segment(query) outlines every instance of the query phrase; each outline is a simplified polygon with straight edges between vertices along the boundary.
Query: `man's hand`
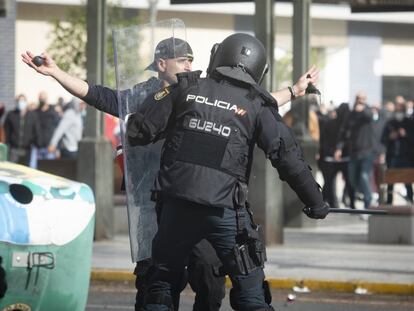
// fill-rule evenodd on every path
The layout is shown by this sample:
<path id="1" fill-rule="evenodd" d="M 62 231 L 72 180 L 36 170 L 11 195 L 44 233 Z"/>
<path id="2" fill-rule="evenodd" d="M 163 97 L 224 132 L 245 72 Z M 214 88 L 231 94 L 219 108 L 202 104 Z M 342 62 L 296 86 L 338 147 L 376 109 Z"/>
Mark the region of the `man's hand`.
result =
<path id="1" fill-rule="evenodd" d="M 51 57 L 46 53 L 42 53 L 40 56 L 43 60 L 43 64 L 39 66 L 36 65 L 33 61 L 33 60 L 36 55 L 29 51 L 24 52 L 26 53 L 21 54 L 22 58 L 22 61 L 35 70 L 40 73 L 46 76 L 54 76 L 55 72 L 59 69 L 58 67 Z"/>
<path id="2" fill-rule="evenodd" d="M 314 85 L 316 85 L 318 81 L 319 77 L 320 70 L 315 67 L 317 66 L 312 66 L 307 72 L 303 74 L 293 86 L 295 92 L 297 97 L 305 95 L 305 91 L 308 86 L 309 83 L 312 83 Z"/>
<path id="3" fill-rule="evenodd" d="M 316 86 L 319 76 L 319 69 L 313 66 L 305 73 L 304 73 L 292 87 L 295 95 L 297 97 L 305 95 L 306 88 L 310 82 Z M 278 103 L 279 107 L 291 101 L 291 93 L 288 88 L 284 88 L 275 92 L 271 92 L 271 95 L 275 98 Z"/>
<path id="4" fill-rule="evenodd" d="M 341 149 L 337 149 L 336 151 L 335 149 L 334 158 L 336 161 L 340 161 L 342 156 L 342 151 Z"/>
<path id="5" fill-rule="evenodd" d="M 399 128 L 398 131 L 399 136 L 402 137 L 406 137 L 407 135 L 406 130 L 403 128 Z"/>
<path id="6" fill-rule="evenodd" d="M 328 203 L 324 202 L 319 206 L 306 206 L 303 208 L 303 212 L 309 217 L 315 219 L 324 219 L 327 215 L 329 212 L 330 207 Z"/>
<path id="7" fill-rule="evenodd" d="M 58 149 L 54 146 L 50 145 L 48 147 L 48 152 L 50 153 L 52 153 L 56 154 L 57 150 Z"/>
<path id="8" fill-rule="evenodd" d="M 35 70 L 40 73 L 46 76 L 51 76 L 59 83 L 70 93 L 75 96 L 79 98 L 85 97 L 88 93 L 89 87 L 88 83 L 76 77 L 70 75 L 64 71 L 59 68 L 50 56 L 46 53 L 42 53 L 40 56 L 43 61 L 38 67 L 33 61 L 36 55 L 27 50 L 26 52 L 22 54 L 22 61 Z"/>

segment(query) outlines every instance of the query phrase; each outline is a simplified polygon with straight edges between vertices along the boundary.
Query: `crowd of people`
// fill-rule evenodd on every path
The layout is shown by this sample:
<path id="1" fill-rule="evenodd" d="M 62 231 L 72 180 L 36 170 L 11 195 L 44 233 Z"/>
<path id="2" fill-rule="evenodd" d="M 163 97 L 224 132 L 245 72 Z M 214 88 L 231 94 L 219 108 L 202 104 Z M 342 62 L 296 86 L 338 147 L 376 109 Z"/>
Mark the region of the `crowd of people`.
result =
<path id="1" fill-rule="evenodd" d="M 412 100 L 407 100 L 402 96 L 396 96 L 394 101 L 387 101 L 383 104 L 369 104 L 367 96 L 364 92 L 358 92 L 352 105 L 345 103 L 328 110 L 323 104 L 317 112 L 320 130 L 320 137 L 318 161 L 318 165 L 324 179 L 323 194 L 325 200 L 334 208 L 338 208 L 338 201 L 336 189 L 336 177 L 340 171 L 345 182 L 345 186 L 341 200 L 349 207 L 355 208 L 355 198 L 362 199 L 365 209 L 372 204 L 374 194 L 378 195 L 380 170 L 384 168 L 405 168 L 414 167 L 414 119 L 413 108 L 414 104 Z M 407 184 L 405 199 L 409 202 L 413 202 L 413 192 L 411 184 Z M 393 204 L 393 185 L 388 185 L 387 198 L 387 204 Z"/>
<path id="2" fill-rule="evenodd" d="M 340 200 L 347 206 L 355 209 L 355 198 L 361 198 L 366 209 L 378 195 L 380 170 L 384 168 L 405 168 L 414 167 L 414 100 L 407 100 L 398 94 L 393 101 L 389 100 L 382 104 L 369 104 L 365 92 L 358 92 L 352 105 L 343 103 L 336 107 L 332 104 L 328 107 L 323 104 L 310 116 L 317 115 L 318 123 L 315 127 L 315 120 L 309 122 L 312 132 L 311 138 L 319 141 L 318 167 L 323 177 L 323 197 L 332 207 L 337 208 Z M 78 143 L 82 137 L 85 103 L 76 97 L 65 103 L 61 96 L 55 104 L 50 103 L 46 91 L 40 91 L 37 102 L 29 102 L 23 93 L 16 97 L 14 108 L 6 113 L 4 103 L 0 102 L 0 116 L 3 120 L 0 132 L 0 140 L 9 146 L 9 161 L 36 168 L 38 159 L 77 158 Z M 340 172 L 345 184 L 341 198 L 337 198 L 336 179 Z M 413 190 L 411 184 L 406 184 L 406 201 L 413 202 Z M 387 204 L 393 204 L 393 185 L 388 185 L 387 194 Z"/>
<path id="3" fill-rule="evenodd" d="M 29 102 L 24 94 L 17 95 L 15 102 L 15 107 L 5 114 L 4 104 L 0 102 L 0 113 L 5 115 L 1 126 L 1 141 L 8 145 L 9 153 L 9 161 L 36 168 L 38 160 L 62 158 L 74 158 L 77 156 L 78 144 L 82 137 L 83 127 L 83 112 L 85 104 L 74 96 L 70 101 L 65 103 L 64 98 L 59 98 L 58 102 L 53 104 L 49 102 L 47 92 L 41 91 L 38 96 L 38 102 Z"/>

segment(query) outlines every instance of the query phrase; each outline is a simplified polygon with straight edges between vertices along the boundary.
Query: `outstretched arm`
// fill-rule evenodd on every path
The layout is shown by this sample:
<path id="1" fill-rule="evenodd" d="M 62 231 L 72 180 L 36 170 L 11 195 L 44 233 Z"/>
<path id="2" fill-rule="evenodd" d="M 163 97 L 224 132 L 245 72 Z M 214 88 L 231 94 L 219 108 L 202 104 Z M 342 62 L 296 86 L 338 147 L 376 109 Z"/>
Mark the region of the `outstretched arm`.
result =
<path id="1" fill-rule="evenodd" d="M 60 69 L 50 56 L 46 52 L 40 55 L 43 59 L 43 64 L 37 67 L 33 60 L 35 55 L 29 51 L 26 51 L 26 53 L 22 54 L 22 61 L 41 74 L 52 77 L 66 89 L 71 94 L 85 101 L 89 105 L 93 106 L 97 109 L 117 117 L 119 112 L 117 95 L 115 90 L 99 85 L 93 85 L 89 86 L 88 83 L 76 77 L 70 75 L 66 72 Z"/>
<path id="2" fill-rule="evenodd" d="M 89 85 L 84 81 L 76 77 L 71 76 L 66 72 L 60 69 L 53 60 L 47 53 L 43 53 L 40 55 L 44 61 L 41 66 L 37 66 L 33 63 L 33 59 L 35 55 L 29 51 L 22 54 L 22 61 L 39 73 L 44 75 L 53 77 L 56 81 L 64 87 L 68 92 L 77 97 L 82 98 L 88 93 Z"/>
<path id="3" fill-rule="evenodd" d="M 316 85 L 319 77 L 320 70 L 316 66 L 312 66 L 308 71 L 304 73 L 292 87 L 294 93 L 297 98 L 304 95 L 309 83 Z M 284 88 L 275 92 L 271 92 L 271 95 L 278 101 L 278 106 L 281 106 L 292 100 L 291 99 L 291 93 L 288 88 Z"/>
<path id="4" fill-rule="evenodd" d="M 282 120 L 275 107 L 271 106 L 264 107 L 258 118 L 257 145 L 265 152 L 266 156 L 271 162 L 274 167 L 278 170 L 280 179 L 287 182 L 291 188 L 295 191 L 300 200 L 305 204 L 303 211 L 308 217 L 319 219 L 325 218 L 329 211 L 329 206 L 323 200 L 322 194 L 319 186 L 312 175 L 308 166 L 304 160 L 302 151 L 291 129 L 286 126 Z"/>

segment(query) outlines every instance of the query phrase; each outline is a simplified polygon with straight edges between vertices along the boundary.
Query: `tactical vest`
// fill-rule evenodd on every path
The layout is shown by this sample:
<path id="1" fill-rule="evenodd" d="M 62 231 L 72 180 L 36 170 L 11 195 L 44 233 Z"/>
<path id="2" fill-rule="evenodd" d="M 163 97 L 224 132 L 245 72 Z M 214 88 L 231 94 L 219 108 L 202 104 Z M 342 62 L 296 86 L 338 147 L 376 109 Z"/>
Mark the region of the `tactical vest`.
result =
<path id="1" fill-rule="evenodd" d="M 250 86 L 221 78 L 199 78 L 200 72 L 178 74 L 178 95 L 173 104 L 173 112 L 167 132 L 162 154 L 160 171 L 155 183 L 155 191 L 165 195 L 169 195 L 202 204 L 212 206 L 232 208 L 235 186 L 238 181 L 248 182 L 255 142 L 255 134 L 256 118 L 263 105 L 268 104 L 278 107 L 275 100 L 257 86 Z"/>

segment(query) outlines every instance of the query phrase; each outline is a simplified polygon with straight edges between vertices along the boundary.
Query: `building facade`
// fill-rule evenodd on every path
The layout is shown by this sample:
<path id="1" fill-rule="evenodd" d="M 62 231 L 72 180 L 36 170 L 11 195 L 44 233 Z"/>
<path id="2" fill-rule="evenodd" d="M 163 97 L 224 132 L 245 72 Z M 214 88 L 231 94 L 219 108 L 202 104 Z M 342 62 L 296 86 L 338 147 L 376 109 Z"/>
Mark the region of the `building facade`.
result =
<path id="1" fill-rule="evenodd" d="M 336 105 L 342 102 L 352 102 L 356 92 L 360 90 L 367 92 L 370 102 L 379 102 L 399 94 L 414 99 L 414 64 L 411 60 L 414 50 L 414 13 L 364 13 L 352 14 L 346 5 L 333 5 L 313 4 L 311 10 L 311 32 L 310 44 L 314 52 L 312 58 L 322 69 L 320 87 L 325 103 L 331 102 Z M 11 96 L 6 94 L 4 89 L 14 89 L 14 94 L 25 93 L 31 101 L 35 101 L 39 92 L 43 90 L 48 92 L 53 103 L 61 96 L 68 100 L 69 94 L 50 78 L 40 76 L 21 62 L 20 52 L 30 50 L 37 54 L 46 50 L 50 43 L 51 18 L 65 20 L 69 8 L 83 4 L 80 0 L 15 0 L 6 2 L 12 7 L 6 19 L 0 17 L 0 42 L 2 47 L 0 57 L 2 64 L 8 64 L 7 73 L 0 71 L 0 96 L 10 104 Z M 183 19 L 187 28 L 187 38 L 193 48 L 195 56 L 193 69 L 206 70 L 209 59 L 211 45 L 222 40 L 228 35 L 239 31 L 253 33 L 254 25 L 254 3 L 228 3 L 189 5 L 171 5 L 169 0 L 159 0 L 157 8 L 157 20 L 176 18 Z M 278 74 L 275 78 L 279 88 L 291 83 L 289 63 L 292 53 L 292 5 L 288 3 L 276 3 L 275 8 L 275 57 Z M 143 23 L 149 21 L 148 0 L 120 1 L 129 13 L 140 15 Z M 9 79 L 15 71 L 13 85 L 4 86 L 5 74 Z M 15 32 L 11 24 L 15 16 Z M 3 50 L 8 44 L 8 52 Z M 14 63 L 11 56 L 14 55 Z"/>

